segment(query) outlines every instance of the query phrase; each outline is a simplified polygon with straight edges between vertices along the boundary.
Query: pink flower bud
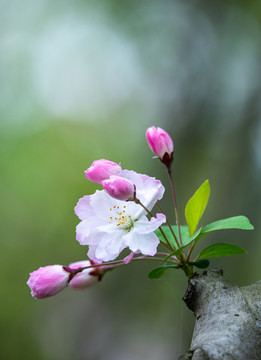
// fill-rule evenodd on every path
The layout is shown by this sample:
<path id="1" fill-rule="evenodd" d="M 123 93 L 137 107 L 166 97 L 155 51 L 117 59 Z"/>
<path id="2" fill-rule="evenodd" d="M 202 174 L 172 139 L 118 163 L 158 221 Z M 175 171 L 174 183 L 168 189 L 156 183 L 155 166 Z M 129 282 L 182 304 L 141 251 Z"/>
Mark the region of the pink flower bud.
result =
<path id="1" fill-rule="evenodd" d="M 93 162 L 90 168 L 89 168 L 85 171 L 85 175 L 87 179 L 95 183 L 100 184 L 102 183 L 102 181 L 107 179 L 112 175 L 117 175 L 122 171 L 121 166 L 111 161 L 105 159 L 101 159 Z"/>
<path id="2" fill-rule="evenodd" d="M 82 261 L 78 261 L 70 264 L 68 267 L 72 272 L 82 269 L 88 266 L 91 266 L 91 262 L 88 260 L 84 260 Z"/>
<path id="3" fill-rule="evenodd" d="M 59 265 L 51 265 L 49 266 L 41 267 L 37 270 L 31 273 L 29 279 L 27 283 L 30 288 L 31 288 L 31 292 L 32 296 L 38 299 L 49 297 L 55 295 L 67 286 L 69 278 L 70 273 L 64 270 L 63 266 Z"/>
<path id="4" fill-rule="evenodd" d="M 116 199 L 125 201 L 134 199 L 134 184 L 125 178 L 118 176 L 111 176 L 109 179 L 102 181 L 102 185 L 106 193 L 107 193 L 112 197 Z"/>
<path id="5" fill-rule="evenodd" d="M 162 161 L 164 157 L 164 154 L 168 158 L 172 158 L 172 156 L 174 149 L 173 142 L 171 138 L 167 132 L 162 129 L 158 127 L 158 129 L 155 126 L 148 128 L 146 132 L 146 137 L 149 145 L 151 149 L 157 157 L 158 156 Z"/>
<path id="6" fill-rule="evenodd" d="M 93 285 L 99 281 L 100 272 L 100 268 L 89 268 L 81 271 L 74 275 L 72 279 L 69 283 L 69 286 L 74 289 L 84 289 L 88 287 Z M 76 270 L 76 271 L 87 266 L 91 266 L 91 262 L 87 260 L 85 261 L 81 261 L 70 264 L 69 267 L 72 270 Z"/>

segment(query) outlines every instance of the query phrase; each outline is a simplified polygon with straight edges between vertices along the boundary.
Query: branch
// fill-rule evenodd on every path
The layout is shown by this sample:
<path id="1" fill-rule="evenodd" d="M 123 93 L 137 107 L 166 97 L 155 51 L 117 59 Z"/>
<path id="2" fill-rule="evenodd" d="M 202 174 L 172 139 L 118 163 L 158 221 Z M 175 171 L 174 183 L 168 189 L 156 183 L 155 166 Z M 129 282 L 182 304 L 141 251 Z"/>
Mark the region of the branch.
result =
<path id="1" fill-rule="evenodd" d="M 213 270 L 200 275 L 196 274 L 188 283 L 188 289 L 183 299 L 189 309 L 194 312 L 196 319 L 190 350 L 180 356 L 179 360 L 261 360 L 261 281 L 249 286 L 238 288 L 240 287 L 231 284 L 223 278 L 223 270 Z"/>

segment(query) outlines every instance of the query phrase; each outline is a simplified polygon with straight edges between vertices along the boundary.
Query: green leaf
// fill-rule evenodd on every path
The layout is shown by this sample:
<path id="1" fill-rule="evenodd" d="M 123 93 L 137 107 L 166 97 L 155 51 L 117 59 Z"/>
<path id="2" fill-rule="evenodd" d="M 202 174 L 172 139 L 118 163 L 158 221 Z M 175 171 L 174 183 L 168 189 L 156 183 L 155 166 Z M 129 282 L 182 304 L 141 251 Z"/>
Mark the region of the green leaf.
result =
<path id="1" fill-rule="evenodd" d="M 177 244 L 169 227 L 170 226 L 165 225 L 161 227 L 165 235 L 170 243 L 173 247 L 175 249 L 177 249 Z M 189 227 L 181 225 L 183 226 L 180 226 L 181 231 L 181 235 L 183 243 L 186 243 L 190 237 L 189 234 L 188 228 Z M 155 232 L 155 233 L 162 242 L 166 243 L 165 239 L 160 230 L 158 228 Z M 171 226 L 179 242 L 179 238 L 178 229 L 176 225 L 172 225 L 174 226 Z"/>
<path id="2" fill-rule="evenodd" d="M 231 229 L 252 230 L 255 228 L 253 226 L 245 216 L 236 216 L 234 217 L 228 218 L 220 220 L 217 221 L 209 224 L 202 228 L 200 232 L 197 231 L 193 236 L 196 243 L 207 234 L 213 231 L 220 230 Z"/>
<path id="3" fill-rule="evenodd" d="M 183 242 L 183 246 L 187 247 L 190 243 L 198 238 L 198 236 L 200 236 L 201 235 L 202 227 L 198 229 L 193 235 L 194 236 L 188 237 L 190 238 L 183 240 L 182 238 Z"/>
<path id="4" fill-rule="evenodd" d="M 247 252 L 246 251 L 238 246 L 232 244 L 222 243 L 218 243 L 209 246 L 200 252 L 198 259 L 206 258 L 210 258 L 227 256 L 244 254 Z"/>
<path id="5" fill-rule="evenodd" d="M 177 255 L 178 257 L 182 251 L 184 249 L 194 240 L 198 237 L 202 228 L 198 229 L 198 230 L 190 239 L 189 235 L 188 228 L 187 226 L 183 226 L 184 231 L 184 235 L 186 233 L 186 237 L 184 236 L 184 239 L 182 236 L 183 243 L 184 245 L 175 250 L 174 252 L 170 253 L 167 257 L 163 259 L 163 262 L 165 262 L 173 256 L 173 255 Z M 177 228 L 176 226 L 172 226 L 172 228 Z M 185 244 L 184 244 L 184 240 L 185 240 Z M 157 231 L 156 229 L 155 233 Z M 164 241 L 165 243 L 165 238 Z"/>
<path id="6" fill-rule="evenodd" d="M 208 267 L 209 265 L 209 260 L 207 259 L 200 259 L 194 262 L 190 262 L 187 264 L 195 266 L 198 268 L 204 269 Z"/>
<path id="7" fill-rule="evenodd" d="M 201 231 L 201 233 L 205 235 L 206 234 L 212 231 L 214 231 L 224 229 L 237 229 L 248 230 L 252 230 L 254 229 L 253 225 L 249 222 L 248 218 L 244 216 L 234 216 L 236 217 L 232 217 L 216 221 L 205 226 Z"/>
<path id="8" fill-rule="evenodd" d="M 190 236 L 192 236 L 195 232 L 199 222 L 204 212 L 207 205 L 210 193 L 210 189 L 209 182 L 207 179 L 197 190 L 194 194 L 189 200 L 186 206 L 185 211 L 185 215 L 189 230 Z"/>
<path id="9" fill-rule="evenodd" d="M 170 268 L 178 269 L 181 268 L 177 265 L 173 265 L 167 264 L 164 265 L 156 268 L 149 272 L 148 277 L 150 279 L 157 279 L 161 277 L 162 277 L 166 270 Z"/>
<path id="10" fill-rule="evenodd" d="M 182 251 L 187 245 L 183 246 L 179 248 L 173 252 L 168 255 L 168 256 L 161 261 L 165 262 L 173 256 L 175 255 L 179 255 Z"/>

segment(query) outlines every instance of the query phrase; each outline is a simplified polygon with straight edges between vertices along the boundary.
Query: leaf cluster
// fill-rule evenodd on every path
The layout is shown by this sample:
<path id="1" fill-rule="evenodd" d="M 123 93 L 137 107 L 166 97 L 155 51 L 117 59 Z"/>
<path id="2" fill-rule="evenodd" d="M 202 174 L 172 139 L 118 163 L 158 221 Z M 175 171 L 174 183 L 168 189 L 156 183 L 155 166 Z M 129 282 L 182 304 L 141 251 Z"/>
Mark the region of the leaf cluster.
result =
<path id="1" fill-rule="evenodd" d="M 177 225 L 169 226 L 166 225 L 161 227 L 161 230 L 157 229 L 155 232 L 162 243 L 168 243 L 172 246 L 173 250 L 163 261 L 163 265 L 156 268 L 151 271 L 148 276 L 150 278 L 160 278 L 168 268 L 180 269 L 180 268 L 184 270 L 189 268 L 192 270 L 194 266 L 198 268 L 206 268 L 209 266 L 209 262 L 208 258 L 212 258 L 235 255 L 245 254 L 247 252 L 237 245 L 225 243 L 215 243 L 205 248 L 191 261 L 192 254 L 198 242 L 206 235 L 214 231 L 230 229 L 253 230 L 253 226 L 249 221 L 247 217 L 241 215 L 219 220 L 211 223 L 203 227 L 198 228 L 199 222 L 205 210 L 208 203 L 210 192 L 210 187 L 209 182 L 207 179 L 197 190 L 187 203 L 185 210 L 185 216 L 187 225 L 180 226 L 180 231 L 181 237 L 179 246 L 178 247 L 173 234 L 179 239 L 179 233 Z M 167 262 L 173 259 L 177 260 L 177 265 L 170 264 Z M 193 270 L 188 272 L 193 275 Z M 184 252 L 188 250 L 186 255 Z"/>

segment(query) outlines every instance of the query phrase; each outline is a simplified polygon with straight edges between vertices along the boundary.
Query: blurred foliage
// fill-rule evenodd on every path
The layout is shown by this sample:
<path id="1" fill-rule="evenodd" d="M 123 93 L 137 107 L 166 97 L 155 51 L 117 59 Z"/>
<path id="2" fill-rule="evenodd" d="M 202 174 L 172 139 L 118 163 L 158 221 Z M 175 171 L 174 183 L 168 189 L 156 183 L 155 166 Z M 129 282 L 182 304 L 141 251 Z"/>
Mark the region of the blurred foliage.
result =
<path id="1" fill-rule="evenodd" d="M 4 359 L 75 360 L 160 359 L 175 358 L 188 347 L 194 319 L 181 300 L 186 288 L 182 273 L 170 272 L 161 280 L 148 280 L 146 275 L 153 266 L 148 264 L 133 264 L 107 275 L 98 286 L 79 293 L 68 289 L 52 298 L 41 301 L 32 299 L 26 283 L 30 272 L 41 266 L 57 263 L 65 264 L 85 258 L 87 250 L 75 241 L 75 227 L 78 221 L 72 210 L 80 196 L 94 192 L 97 187 L 85 179 L 83 172 L 95 159 L 105 158 L 122 163 L 123 167 L 161 178 L 169 192 L 166 174 L 157 160 L 151 160 L 152 155 L 145 142 L 145 131 L 148 126 L 161 126 L 172 135 L 175 143 L 175 180 L 181 219 L 185 222 L 184 205 L 202 182 L 209 178 L 212 192 L 202 225 L 215 220 L 240 214 L 247 215 L 257 230 L 248 234 L 238 231 L 210 236 L 204 246 L 217 240 L 234 242 L 248 250 L 249 255 L 236 259 L 211 260 L 211 267 L 222 267 L 230 280 L 242 285 L 257 281 L 261 275 L 259 263 L 260 241 L 261 108 L 260 103 L 261 7 L 259 1 L 219 1 L 214 3 L 204 0 L 184 1 L 120 1 L 116 0 L 82 1 L 14 0 L 10 2 L 2 0 L 0 4 L 1 13 L 0 64 L 0 86 L 1 225 L 1 333 L 0 357 Z M 161 203 L 173 222 L 173 211 L 167 195 Z"/>

